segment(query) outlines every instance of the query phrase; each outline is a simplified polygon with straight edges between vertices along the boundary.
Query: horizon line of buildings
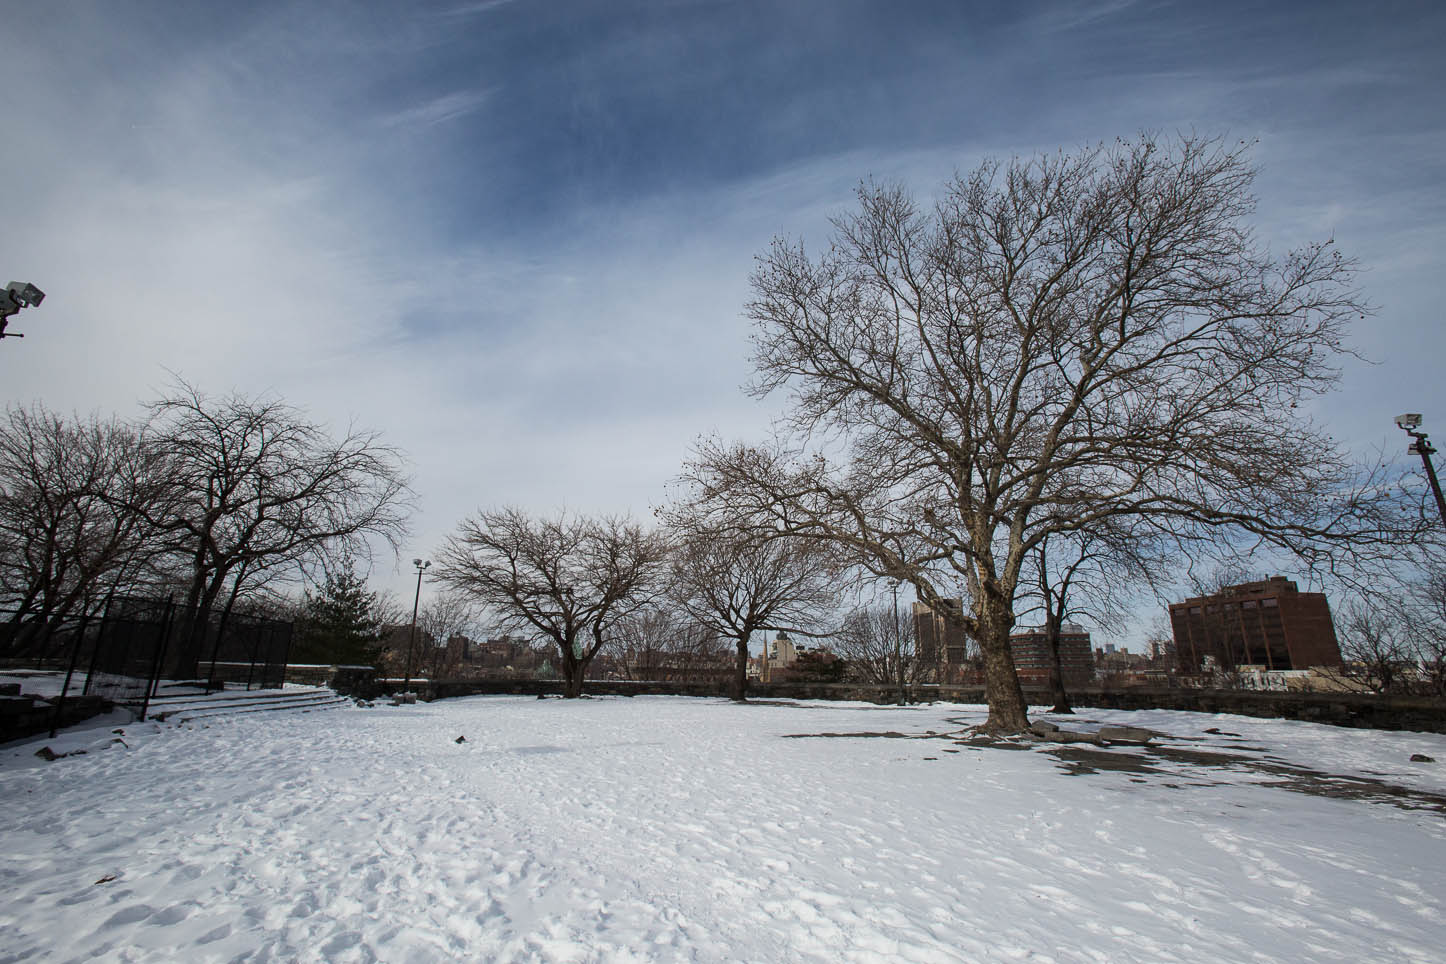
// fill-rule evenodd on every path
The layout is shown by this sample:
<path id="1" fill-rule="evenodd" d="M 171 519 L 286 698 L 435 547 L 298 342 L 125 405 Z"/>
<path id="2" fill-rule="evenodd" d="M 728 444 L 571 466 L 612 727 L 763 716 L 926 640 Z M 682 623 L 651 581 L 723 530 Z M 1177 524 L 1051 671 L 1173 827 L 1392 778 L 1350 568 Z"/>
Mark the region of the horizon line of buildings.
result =
<path id="1" fill-rule="evenodd" d="M 1157 649 L 1148 654 L 1134 654 L 1110 644 L 1095 649 L 1089 629 L 1070 621 L 1060 626 L 1059 649 L 1063 681 L 1066 686 L 1086 685 L 1099 675 L 1204 677 L 1221 672 L 1277 676 L 1341 667 L 1343 662 L 1326 595 L 1316 592 L 1301 592 L 1294 581 L 1280 576 L 1223 587 L 1213 594 L 1189 598 L 1168 606 L 1174 652 Z M 975 643 L 965 634 L 958 611 L 963 599 L 955 598 L 942 601 L 955 613 L 936 613 L 926 603 L 914 602 L 915 657 L 939 683 L 976 683 L 984 681 Z M 458 634 L 444 643 L 417 641 L 418 650 L 441 650 L 449 667 L 466 666 L 484 671 L 529 672 L 540 666 L 546 656 L 521 639 L 506 637 L 479 642 Z M 749 658 L 748 676 L 769 683 L 780 670 L 789 676 L 798 664 L 837 661 L 826 644 L 802 647 L 783 632 L 765 640 L 760 655 Z M 1050 678 L 1053 661 L 1047 628 L 1021 625 L 1010 636 L 1010 647 L 1021 684 L 1044 685 Z M 699 660 L 685 655 L 648 652 L 623 669 L 630 675 L 699 671 Z M 731 650 L 716 657 L 720 665 L 733 661 Z"/>

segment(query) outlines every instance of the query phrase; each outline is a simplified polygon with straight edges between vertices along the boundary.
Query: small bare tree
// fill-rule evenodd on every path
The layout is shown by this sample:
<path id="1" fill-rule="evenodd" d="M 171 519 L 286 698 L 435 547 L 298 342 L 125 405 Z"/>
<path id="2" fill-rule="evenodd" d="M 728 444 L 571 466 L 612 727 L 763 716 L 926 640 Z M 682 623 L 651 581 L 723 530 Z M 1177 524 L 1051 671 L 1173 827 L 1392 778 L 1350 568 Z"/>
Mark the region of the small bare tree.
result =
<path id="1" fill-rule="evenodd" d="M 653 604 L 619 622 L 604 649 L 623 678 L 638 681 L 717 682 L 724 678 L 732 661 L 727 641 L 677 610 L 665 593 Z"/>
<path id="2" fill-rule="evenodd" d="M 689 620 L 680 620 L 679 630 L 667 644 L 667 658 L 674 668 L 675 677 L 683 682 L 720 683 L 731 680 L 734 658 L 729 645 L 732 641 L 715 633 L 707 627 Z"/>
<path id="3" fill-rule="evenodd" d="M 1061 657 L 1061 636 L 1064 622 L 1083 618 L 1098 628 L 1120 627 L 1129 619 L 1132 595 L 1143 585 L 1153 585 L 1163 561 L 1158 553 L 1152 554 L 1153 536 L 1143 526 L 1126 527 L 1128 520 L 1112 518 L 1092 531 L 1056 533 L 1040 539 L 1026 565 L 1032 576 L 1033 588 L 1020 587 L 1022 597 L 1034 596 L 1045 619 L 1044 627 L 1051 658 L 1049 682 L 1054 703 L 1051 713 L 1072 714 Z"/>
<path id="4" fill-rule="evenodd" d="M 465 633 L 477 623 L 480 615 L 476 600 L 469 595 L 454 589 L 444 587 L 439 591 L 432 593 L 420 609 L 417 618 L 418 638 L 431 640 L 428 650 L 419 661 L 434 680 L 456 671 L 451 643 L 454 638 Z"/>
<path id="5" fill-rule="evenodd" d="M 1348 322 L 1362 313 L 1350 263 L 1324 242 L 1278 258 L 1257 242 L 1246 222 L 1253 209 L 1248 148 L 1190 136 L 1169 143 L 1150 136 L 1077 152 L 989 163 L 947 184 L 932 205 L 919 205 L 901 186 L 863 185 L 857 212 L 836 219 L 831 245 L 819 256 L 781 240 L 759 258 L 748 313 L 756 321 L 756 394 L 788 390 L 793 404 L 779 441 L 759 448 L 704 442 L 687 472 L 702 490 L 780 532 L 844 544 L 879 575 L 911 582 L 921 601 L 939 611 L 946 584 L 962 578 L 974 605 L 957 618 L 982 647 L 989 704 L 988 730 L 1017 733 L 1029 723 L 1009 644 L 1022 566 L 1050 534 L 1087 531 L 1112 516 L 1143 516 L 1181 540 L 1239 533 L 1319 562 L 1343 546 L 1385 545 L 1401 528 L 1383 478 L 1367 478 L 1296 406 L 1334 386 Z"/>
<path id="6" fill-rule="evenodd" d="M 639 609 L 620 620 L 604 645 L 603 653 L 610 659 L 623 679 L 639 681 L 659 679 L 674 639 L 682 630 L 679 620 L 669 607 L 654 604 Z"/>
<path id="7" fill-rule="evenodd" d="M 1438 558 L 1414 583 L 1406 597 L 1407 617 L 1407 628 L 1414 641 L 1415 655 L 1419 662 L 1423 686 L 1429 694 L 1439 698 L 1446 697 L 1446 571 Z"/>
<path id="8" fill-rule="evenodd" d="M 1354 598 L 1345 605 L 1339 619 L 1339 639 L 1343 663 L 1339 671 L 1345 679 L 1358 683 L 1370 691 L 1382 695 L 1398 694 L 1418 688 L 1416 648 L 1408 630 L 1408 622 L 1395 600 Z"/>
<path id="9" fill-rule="evenodd" d="M 736 656 L 731 692 L 733 700 L 746 701 L 748 650 L 753 635 L 761 631 L 780 631 L 803 636 L 821 636 L 814 628 L 837 600 L 835 585 L 839 566 L 826 545 L 814 540 L 771 536 L 759 531 L 708 523 L 702 515 L 680 510 L 667 516 L 675 536 L 670 573 L 670 598 L 693 620 L 717 636 L 734 641 Z"/>
<path id="10" fill-rule="evenodd" d="M 617 517 L 534 519 L 516 507 L 482 512 L 463 522 L 438 555 L 435 579 L 444 585 L 469 595 L 495 617 L 500 629 L 552 643 L 562 666 L 565 697 L 581 697 L 588 666 L 624 619 L 652 599 L 665 558 L 664 542 L 630 520 Z"/>
<path id="11" fill-rule="evenodd" d="M 885 604 L 862 607 L 848 614 L 832 638 L 834 652 L 846 661 L 850 673 L 870 683 L 897 687 L 900 703 L 904 700 L 905 688 L 908 684 L 921 681 L 931 667 L 924 666 L 917 656 L 916 623 L 912 613 L 900 613 L 896 605 Z"/>

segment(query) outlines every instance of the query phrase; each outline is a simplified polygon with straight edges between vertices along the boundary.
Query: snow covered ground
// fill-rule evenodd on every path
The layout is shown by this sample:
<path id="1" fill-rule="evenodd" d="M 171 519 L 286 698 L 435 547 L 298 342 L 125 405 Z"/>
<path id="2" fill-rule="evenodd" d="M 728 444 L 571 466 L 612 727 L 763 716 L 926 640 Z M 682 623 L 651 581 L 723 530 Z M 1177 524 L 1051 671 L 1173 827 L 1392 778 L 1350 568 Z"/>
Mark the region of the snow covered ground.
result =
<path id="1" fill-rule="evenodd" d="M 0 685 L 9 684 L 19 684 L 23 693 L 37 696 L 52 697 L 61 694 L 64 684 L 65 674 L 61 672 L 23 670 L 19 671 L 0 672 Z M 83 690 L 86 678 L 85 672 L 77 672 L 72 675 L 70 693 L 78 695 Z"/>
<path id="2" fill-rule="evenodd" d="M 241 717 L 190 726 L 128 725 L 118 737 L 101 728 L 0 749 L 0 961 L 997 961 L 1443 961 L 1446 951 L 1446 763 L 1408 763 L 1413 752 L 1446 761 L 1446 737 L 1170 712 L 1082 711 L 1080 721 L 1137 723 L 1172 734 L 1161 749 L 975 746 L 957 741 L 983 708 L 941 704 L 899 709 L 856 704 L 734 704 L 678 698 L 563 700 L 476 698 L 419 705 Z M 47 763 L 33 756 L 39 746 L 90 751 Z"/>

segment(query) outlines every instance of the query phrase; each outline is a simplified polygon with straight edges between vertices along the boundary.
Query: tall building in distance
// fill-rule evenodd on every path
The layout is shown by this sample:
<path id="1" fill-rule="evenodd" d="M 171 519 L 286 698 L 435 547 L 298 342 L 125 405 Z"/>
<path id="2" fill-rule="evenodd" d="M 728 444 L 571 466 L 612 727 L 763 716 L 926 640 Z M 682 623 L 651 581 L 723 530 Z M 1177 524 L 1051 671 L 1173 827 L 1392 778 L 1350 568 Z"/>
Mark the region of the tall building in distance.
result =
<path id="1" fill-rule="evenodd" d="M 961 667 L 965 665 L 970 655 L 969 639 L 957 620 L 951 620 L 942 613 L 935 613 L 927 603 L 913 602 L 912 609 L 915 626 L 917 659 L 925 666 L 939 670 L 940 681 L 947 681 L 949 677 L 949 667 Z M 962 610 L 962 598 L 943 599 L 943 604 L 957 614 Z"/>
<path id="2" fill-rule="evenodd" d="M 1293 581 L 1277 576 L 1265 580 L 1225 587 L 1214 595 L 1192 598 L 1169 606 L 1178 671 L 1190 674 L 1201 673 L 1209 662 L 1230 670 L 1241 665 L 1261 666 L 1269 670 L 1301 670 L 1316 666 L 1339 666 L 1342 660 L 1327 600 L 1323 593 L 1300 592 Z"/>
<path id="3" fill-rule="evenodd" d="M 1017 629 L 1010 637 L 1011 650 L 1017 673 L 1022 684 L 1048 682 L 1053 660 L 1046 627 L 1025 627 Z M 1077 623 L 1064 623 L 1060 628 L 1059 646 L 1062 676 L 1065 686 L 1089 684 L 1094 678 L 1095 665 L 1090 633 Z"/>
<path id="4" fill-rule="evenodd" d="M 779 632 L 771 644 L 770 661 L 780 666 L 789 666 L 798 659 L 797 648 L 791 639 L 784 632 Z"/>
<path id="5" fill-rule="evenodd" d="M 779 632 L 772 642 L 765 641 L 759 661 L 759 677 L 761 682 L 771 682 L 773 670 L 785 670 L 798 661 L 798 650 L 793 641 L 784 632 Z"/>

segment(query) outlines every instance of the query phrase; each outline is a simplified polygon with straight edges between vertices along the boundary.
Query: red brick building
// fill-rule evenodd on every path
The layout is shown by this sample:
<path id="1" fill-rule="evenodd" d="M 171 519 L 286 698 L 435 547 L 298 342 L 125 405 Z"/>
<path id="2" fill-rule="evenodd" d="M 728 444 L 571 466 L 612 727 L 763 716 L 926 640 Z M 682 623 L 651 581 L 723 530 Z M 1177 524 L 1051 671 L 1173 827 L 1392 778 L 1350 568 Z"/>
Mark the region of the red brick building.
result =
<path id="1" fill-rule="evenodd" d="M 1209 656 L 1217 666 L 1228 669 L 1243 665 L 1258 665 L 1270 670 L 1298 670 L 1316 666 L 1339 666 L 1342 661 L 1327 600 L 1324 593 L 1300 592 L 1294 582 L 1278 576 L 1261 581 L 1226 587 L 1215 595 L 1192 598 L 1169 606 L 1178 671 L 1189 674 L 1201 673 Z"/>
<path id="2" fill-rule="evenodd" d="M 1053 659 L 1046 629 L 1041 628 L 1022 628 L 1011 634 L 1010 643 L 1016 670 L 1022 684 L 1043 683 L 1048 682 Z M 1092 682 L 1095 671 L 1095 661 L 1089 632 L 1077 624 L 1067 622 L 1061 626 L 1059 645 L 1063 682 L 1068 686 L 1076 686 Z"/>

